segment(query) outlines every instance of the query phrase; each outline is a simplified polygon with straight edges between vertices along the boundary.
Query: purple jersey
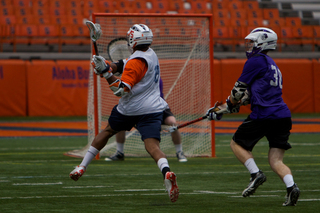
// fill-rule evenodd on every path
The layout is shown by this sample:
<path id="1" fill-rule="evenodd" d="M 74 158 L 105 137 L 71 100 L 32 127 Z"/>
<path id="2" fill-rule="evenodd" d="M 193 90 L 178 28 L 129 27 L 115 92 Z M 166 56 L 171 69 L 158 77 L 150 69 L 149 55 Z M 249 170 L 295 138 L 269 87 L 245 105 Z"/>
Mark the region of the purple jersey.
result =
<path id="1" fill-rule="evenodd" d="M 160 91 L 160 95 L 163 99 L 164 98 L 163 89 L 163 82 L 160 76 L 159 85 Z"/>
<path id="2" fill-rule="evenodd" d="M 273 59 L 267 55 L 260 53 L 255 56 L 248 59 L 245 64 L 241 75 L 238 80 L 239 81 L 248 84 L 247 90 L 251 93 L 251 98 L 250 102 L 252 111 L 250 115 L 250 119 L 278 119 L 282 118 L 291 117 L 291 114 L 289 109 L 282 99 L 282 75 L 279 69 Z"/>

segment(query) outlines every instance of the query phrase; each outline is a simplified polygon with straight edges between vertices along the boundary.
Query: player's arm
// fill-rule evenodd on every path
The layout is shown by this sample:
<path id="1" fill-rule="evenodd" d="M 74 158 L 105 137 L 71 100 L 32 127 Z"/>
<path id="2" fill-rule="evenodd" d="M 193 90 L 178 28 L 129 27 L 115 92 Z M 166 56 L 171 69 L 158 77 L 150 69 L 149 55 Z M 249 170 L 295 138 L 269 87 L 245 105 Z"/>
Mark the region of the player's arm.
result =
<path id="1" fill-rule="evenodd" d="M 247 84 L 243 82 L 237 81 L 231 92 L 230 96 L 226 99 L 226 103 L 222 104 L 217 102 L 214 107 L 210 108 L 207 112 L 206 115 L 209 121 L 210 120 L 219 120 L 221 119 L 223 114 L 230 113 L 238 113 L 241 105 L 247 105 L 250 101 L 250 96 L 247 90 Z"/>
<path id="2" fill-rule="evenodd" d="M 129 61 L 124 68 L 121 78 L 122 79 L 118 79 L 110 84 L 110 88 L 114 93 L 116 95 L 120 97 L 121 97 L 129 92 L 130 92 L 131 88 L 143 78 L 148 68 L 146 61 L 143 59 L 137 58 Z"/>

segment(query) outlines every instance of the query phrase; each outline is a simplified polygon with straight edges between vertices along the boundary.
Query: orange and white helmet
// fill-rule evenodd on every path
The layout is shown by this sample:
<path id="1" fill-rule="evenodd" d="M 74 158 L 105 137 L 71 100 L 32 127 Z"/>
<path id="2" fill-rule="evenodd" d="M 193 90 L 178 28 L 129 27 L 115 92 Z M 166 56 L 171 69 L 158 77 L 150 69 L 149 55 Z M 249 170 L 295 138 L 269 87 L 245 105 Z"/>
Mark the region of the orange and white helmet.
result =
<path id="1" fill-rule="evenodd" d="M 133 48 L 134 48 L 139 45 L 146 44 L 151 44 L 153 40 L 153 34 L 151 30 L 147 25 L 141 24 L 134 24 L 129 30 L 127 33 L 127 37 L 128 47 L 131 52 L 133 52 Z"/>

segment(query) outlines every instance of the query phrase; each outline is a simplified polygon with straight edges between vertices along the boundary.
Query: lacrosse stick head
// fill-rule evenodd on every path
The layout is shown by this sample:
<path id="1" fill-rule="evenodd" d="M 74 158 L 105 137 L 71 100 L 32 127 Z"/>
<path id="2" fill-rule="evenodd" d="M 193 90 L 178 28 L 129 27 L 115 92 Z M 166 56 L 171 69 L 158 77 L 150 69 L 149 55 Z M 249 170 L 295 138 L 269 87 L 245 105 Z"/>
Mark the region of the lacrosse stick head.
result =
<path id="1" fill-rule="evenodd" d="M 100 24 L 96 24 L 98 23 L 94 24 L 94 23 L 90 21 L 86 21 L 86 24 L 90 31 L 90 37 L 93 42 L 96 42 L 100 37 L 102 33 Z"/>

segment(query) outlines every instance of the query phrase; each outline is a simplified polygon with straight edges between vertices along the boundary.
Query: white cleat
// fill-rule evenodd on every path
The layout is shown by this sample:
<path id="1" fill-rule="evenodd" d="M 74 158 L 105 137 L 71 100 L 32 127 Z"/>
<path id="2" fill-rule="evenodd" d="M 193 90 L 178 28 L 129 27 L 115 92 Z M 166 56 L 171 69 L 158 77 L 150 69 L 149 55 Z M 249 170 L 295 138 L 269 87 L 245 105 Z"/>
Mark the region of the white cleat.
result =
<path id="1" fill-rule="evenodd" d="M 83 166 L 77 166 L 69 175 L 69 177 L 75 181 L 76 181 L 83 175 L 86 170 L 87 169 Z"/>
<path id="2" fill-rule="evenodd" d="M 177 185 L 176 178 L 176 177 L 175 173 L 171 172 L 167 172 L 165 176 L 165 180 L 164 180 L 166 188 L 166 189 L 168 192 L 169 197 L 171 201 L 172 202 L 176 202 L 178 198 L 179 194 L 179 189 Z"/>

